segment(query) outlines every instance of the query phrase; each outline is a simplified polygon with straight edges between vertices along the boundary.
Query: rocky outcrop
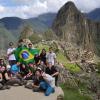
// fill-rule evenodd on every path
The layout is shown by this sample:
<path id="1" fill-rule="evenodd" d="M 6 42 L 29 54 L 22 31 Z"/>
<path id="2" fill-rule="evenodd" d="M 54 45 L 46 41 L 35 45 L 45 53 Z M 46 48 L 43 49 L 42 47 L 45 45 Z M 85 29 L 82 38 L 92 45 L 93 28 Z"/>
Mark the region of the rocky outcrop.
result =
<path id="1" fill-rule="evenodd" d="M 60 39 L 65 41 L 66 42 L 71 43 L 74 47 L 75 48 L 81 47 L 83 51 L 84 50 L 91 51 L 97 53 L 100 41 L 100 32 L 99 34 L 100 28 L 100 23 L 94 22 L 86 18 L 84 14 L 79 11 L 76 7 L 73 2 L 69 2 L 65 4 L 59 11 L 52 26 L 52 28 L 56 34 Z"/>

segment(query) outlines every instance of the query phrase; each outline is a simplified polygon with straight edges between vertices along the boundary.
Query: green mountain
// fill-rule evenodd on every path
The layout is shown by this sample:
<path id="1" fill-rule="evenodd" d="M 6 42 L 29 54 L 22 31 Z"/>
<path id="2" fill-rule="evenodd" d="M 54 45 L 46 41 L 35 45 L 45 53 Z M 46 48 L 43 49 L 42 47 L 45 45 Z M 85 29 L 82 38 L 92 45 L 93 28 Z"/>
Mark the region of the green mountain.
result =
<path id="1" fill-rule="evenodd" d="M 100 22 L 100 8 L 97 8 L 92 11 L 86 14 L 87 18 L 88 18 L 95 21 Z"/>
<path id="2" fill-rule="evenodd" d="M 51 26 L 54 19 L 56 15 L 55 13 L 46 13 L 48 14 L 43 14 L 37 17 L 33 18 L 26 19 L 22 19 L 17 17 L 7 17 L 0 19 L 0 40 L 2 44 L 1 43 L 0 48 L 5 49 L 6 46 L 7 48 L 8 42 L 13 41 L 19 40 L 17 39 L 20 37 L 20 33 L 23 31 L 26 26 L 30 26 L 32 29 L 34 33 L 42 33 L 48 30 Z"/>

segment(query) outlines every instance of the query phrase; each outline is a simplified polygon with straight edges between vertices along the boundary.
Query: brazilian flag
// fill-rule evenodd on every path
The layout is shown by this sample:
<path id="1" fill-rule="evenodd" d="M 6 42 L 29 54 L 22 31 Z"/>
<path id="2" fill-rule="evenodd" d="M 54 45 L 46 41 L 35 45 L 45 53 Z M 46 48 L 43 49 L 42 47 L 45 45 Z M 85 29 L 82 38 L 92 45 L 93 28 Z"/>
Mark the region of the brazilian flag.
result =
<path id="1" fill-rule="evenodd" d="M 19 47 L 16 49 L 14 53 L 17 61 L 22 63 L 27 64 L 31 62 L 34 62 L 34 56 L 35 54 L 39 54 L 39 50 L 37 49 L 30 49 L 25 46 L 20 46 L 22 47 Z"/>

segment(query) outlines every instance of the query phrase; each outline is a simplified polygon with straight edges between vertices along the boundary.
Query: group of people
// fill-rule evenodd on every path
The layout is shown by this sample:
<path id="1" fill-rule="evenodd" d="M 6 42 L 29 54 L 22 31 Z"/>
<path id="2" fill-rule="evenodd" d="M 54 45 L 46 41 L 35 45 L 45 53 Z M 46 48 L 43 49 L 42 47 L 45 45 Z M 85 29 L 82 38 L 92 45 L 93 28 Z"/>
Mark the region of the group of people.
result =
<path id="1" fill-rule="evenodd" d="M 14 45 L 12 42 L 9 43 L 9 47 L 7 51 L 7 58 L 9 63 L 9 67 L 5 62 L 4 59 L 0 59 L 0 90 L 9 89 L 10 89 L 12 85 L 17 85 L 15 84 L 22 86 L 20 85 L 25 85 L 26 89 L 28 86 L 27 84 L 28 80 L 32 80 L 32 82 L 31 86 L 34 92 L 44 91 L 45 95 L 48 96 L 52 93 L 56 92 L 55 91 L 55 86 L 57 86 L 57 84 L 59 72 L 55 66 L 56 60 L 56 55 L 53 51 L 52 47 L 49 48 L 49 52 L 48 53 L 45 49 L 41 49 L 43 50 L 38 54 L 36 54 L 35 53 L 33 62 L 30 62 L 26 64 L 18 61 L 17 60 L 15 56 L 14 51 L 17 49 L 13 47 L 15 46 Z M 32 51 L 33 50 L 35 49 L 33 47 L 32 49 L 32 44 L 30 43 L 29 43 L 27 48 Z M 22 45 L 21 43 L 20 45 Z"/>

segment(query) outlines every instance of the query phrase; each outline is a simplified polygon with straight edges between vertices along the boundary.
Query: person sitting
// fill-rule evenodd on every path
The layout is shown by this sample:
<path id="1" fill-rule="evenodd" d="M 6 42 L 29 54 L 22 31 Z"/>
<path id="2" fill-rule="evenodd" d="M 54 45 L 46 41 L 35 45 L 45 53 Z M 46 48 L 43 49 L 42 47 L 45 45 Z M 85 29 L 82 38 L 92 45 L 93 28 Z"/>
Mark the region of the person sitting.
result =
<path id="1" fill-rule="evenodd" d="M 51 64 L 53 63 L 48 63 L 47 68 L 46 66 L 45 72 L 53 77 L 55 77 L 55 85 L 57 86 L 58 77 L 59 73 L 56 68 Z"/>
<path id="2" fill-rule="evenodd" d="M 11 76 L 10 75 L 11 79 L 6 83 L 9 85 L 13 85 L 17 84 L 21 86 L 22 84 L 23 86 L 23 82 L 22 78 L 20 74 L 20 62 L 18 62 L 12 66 L 10 70 Z"/>
<path id="3" fill-rule="evenodd" d="M 21 64 L 20 67 L 20 73 L 22 77 L 25 77 L 29 72 L 28 66 L 24 64 Z"/>
<path id="4" fill-rule="evenodd" d="M 0 76 L 1 80 L 5 80 L 6 81 L 10 79 L 7 72 L 6 64 L 5 64 L 3 59 L 0 59 Z"/>
<path id="5" fill-rule="evenodd" d="M 12 66 L 11 65 L 11 69 L 10 70 L 12 75 L 17 75 L 20 71 L 20 62 L 18 62 Z"/>
<path id="6" fill-rule="evenodd" d="M 40 54 L 40 58 L 41 62 L 43 62 L 46 66 L 46 50 L 44 49 L 42 49 L 42 52 Z"/>
<path id="7" fill-rule="evenodd" d="M 24 77 L 25 80 L 32 80 L 33 76 L 35 72 L 36 68 L 33 63 L 29 63 L 27 67 L 28 67 L 27 70 L 28 72 Z"/>
<path id="8" fill-rule="evenodd" d="M 42 70 L 38 69 L 37 69 L 35 73 L 35 76 L 33 80 L 33 90 L 34 92 L 43 91 L 45 92 L 45 96 L 49 96 L 51 93 L 55 92 L 55 79 L 51 76 L 50 75 L 43 72 Z"/>
<path id="9" fill-rule="evenodd" d="M 10 79 L 7 72 L 6 64 L 5 64 L 3 59 L 0 59 L 0 83 L 2 86 L 1 90 L 2 89 L 6 88 L 4 89 L 10 89 L 10 87 L 6 84 Z"/>

